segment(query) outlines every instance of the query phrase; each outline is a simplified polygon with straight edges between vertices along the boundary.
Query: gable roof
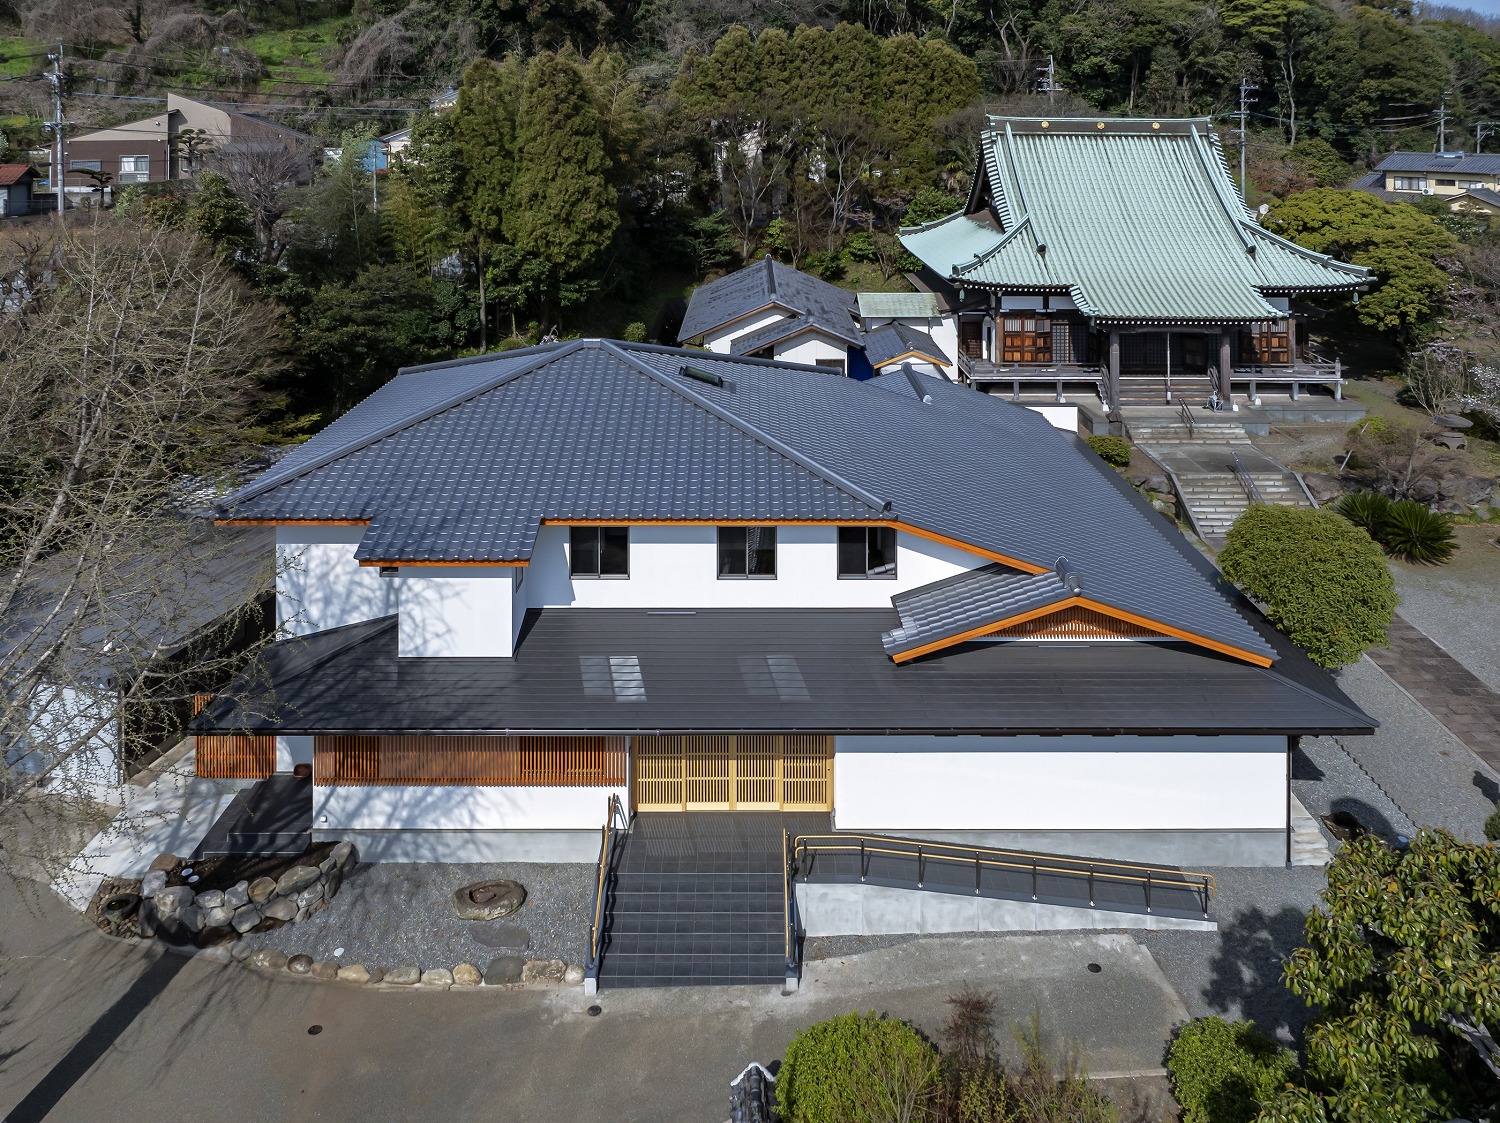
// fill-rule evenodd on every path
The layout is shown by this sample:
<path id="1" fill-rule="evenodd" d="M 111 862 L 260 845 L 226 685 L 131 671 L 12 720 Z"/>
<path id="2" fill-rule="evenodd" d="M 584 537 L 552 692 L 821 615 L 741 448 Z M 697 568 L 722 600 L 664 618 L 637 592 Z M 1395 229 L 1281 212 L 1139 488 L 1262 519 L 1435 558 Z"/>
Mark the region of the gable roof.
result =
<path id="1" fill-rule="evenodd" d="M 1375 167 L 1378 172 L 1419 172 L 1464 175 L 1474 175 L 1490 177 L 1500 175 L 1500 155 L 1488 154 L 1444 153 L 1396 151 L 1390 154 Z"/>
<path id="2" fill-rule="evenodd" d="M 1454 196 L 1449 197 L 1445 200 L 1450 203 L 1465 197 L 1471 198 L 1487 206 L 1500 208 L 1500 192 L 1484 188 L 1469 188 Z"/>
<path id="3" fill-rule="evenodd" d="M 909 357 L 921 358 L 943 366 L 951 365 L 952 361 L 927 332 L 899 323 L 893 323 L 865 334 L 865 351 L 872 367 L 877 370 L 884 366 Z"/>
<path id="4" fill-rule="evenodd" d="M 1179 555 L 1157 525 L 1123 498 L 1088 455 L 1034 412 L 941 380 L 921 377 L 921 395 L 897 372 L 863 383 L 812 368 L 637 344 L 579 341 L 408 370 L 220 506 L 221 517 L 270 521 L 343 520 L 369 521 L 355 556 L 363 562 L 527 564 L 542 521 L 639 520 L 886 522 L 1030 573 L 1045 573 L 1063 556 L 1087 578 L 1091 600 L 1200 636 L 1259 661 L 1275 654 L 1218 589 Z"/>
<path id="5" fill-rule="evenodd" d="M 861 319 L 930 319 L 939 317 L 942 313 L 936 295 L 930 292 L 890 293 L 859 292 L 857 296 L 858 313 Z"/>
<path id="6" fill-rule="evenodd" d="M 38 172 L 28 164 L 0 164 L 0 186 L 10 186 L 21 182 L 29 178 L 33 180 L 40 178 Z"/>
<path id="7" fill-rule="evenodd" d="M 1371 281 L 1370 271 L 1301 248 L 1261 228 L 1241 203 L 1229 175 L 1221 149 L 1207 119 L 1169 121 L 990 118 L 972 198 L 965 210 L 926 225 L 902 230 L 902 243 L 928 266 L 955 285 L 1070 294 L 1083 313 L 1102 322 L 1161 323 L 1248 323 L 1282 316 L 1266 299 L 1267 294 L 1351 290 Z"/>
<path id="8" fill-rule="evenodd" d="M 678 336 L 679 341 L 688 341 L 767 307 L 779 308 L 791 318 L 796 318 L 850 343 L 859 344 L 860 336 L 854 321 L 855 294 L 776 261 L 768 255 L 764 259 L 699 287 L 693 293 Z"/>

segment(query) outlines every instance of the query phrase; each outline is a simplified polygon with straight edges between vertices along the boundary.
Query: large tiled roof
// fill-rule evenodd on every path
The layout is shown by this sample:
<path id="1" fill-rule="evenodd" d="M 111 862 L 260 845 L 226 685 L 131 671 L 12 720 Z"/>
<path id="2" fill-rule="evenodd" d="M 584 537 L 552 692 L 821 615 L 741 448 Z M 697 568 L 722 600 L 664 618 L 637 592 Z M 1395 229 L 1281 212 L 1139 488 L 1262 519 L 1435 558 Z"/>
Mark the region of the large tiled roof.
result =
<path id="1" fill-rule="evenodd" d="M 1105 322 L 1254 322 L 1284 315 L 1267 302 L 1267 294 L 1351 289 L 1370 281 L 1369 271 L 1308 251 L 1261 228 L 1243 206 L 1230 179 L 1219 144 L 1206 119 L 1175 121 L 992 118 L 982 137 L 981 183 L 989 186 L 993 215 L 978 192 L 966 211 L 901 233 L 905 246 L 954 285 L 1069 293 L 1085 314 Z"/>
<path id="2" fill-rule="evenodd" d="M 662 615 L 641 610 L 568 608 L 529 612 L 515 658 L 415 658 L 398 656 L 397 621 L 389 617 L 277 643 L 253 672 L 199 719 L 200 728 L 276 729 L 289 733 L 755 733 L 885 733 L 1292 734 L 1368 732 L 1375 724 L 1299 653 L 1289 648 L 1273 667 L 1261 668 L 1177 642 L 1061 647 L 1019 643 L 968 644 L 898 667 L 873 640 L 898 622 L 892 610 L 720 609 Z M 630 665 L 628 680 L 612 693 L 595 670 L 602 656 Z"/>
<path id="3" fill-rule="evenodd" d="M 934 294 L 926 292 L 904 293 L 859 292 L 857 296 L 858 313 L 862 319 L 938 318 L 941 314 L 938 299 Z"/>
<path id="4" fill-rule="evenodd" d="M 679 341 L 688 341 L 770 305 L 851 343 L 859 344 L 860 336 L 853 317 L 856 301 L 855 294 L 778 262 L 768 256 L 762 260 L 699 287 L 693 293 L 678 336 Z"/>
<path id="5" fill-rule="evenodd" d="M 1473 176 L 1500 176 L 1500 155 L 1490 154 L 1440 154 L 1432 152 L 1412 152 L 1398 151 L 1389 155 L 1376 166 L 1378 172 L 1419 172 Z"/>
<path id="6" fill-rule="evenodd" d="M 886 519 L 954 540 L 1039 573 L 1065 557 L 1088 581 L 1090 598 L 1263 658 L 1273 654 L 1216 587 L 1185 562 L 1160 527 L 1125 500 L 1092 455 L 1030 410 L 941 380 L 920 377 L 920 397 L 899 371 L 863 383 L 804 367 L 643 345 L 581 341 L 407 372 L 220 506 L 222 517 L 272 520 L 369 520 L 355 556 L 366 561 L 526 562 L 542 519 L 841 521 Z"/>

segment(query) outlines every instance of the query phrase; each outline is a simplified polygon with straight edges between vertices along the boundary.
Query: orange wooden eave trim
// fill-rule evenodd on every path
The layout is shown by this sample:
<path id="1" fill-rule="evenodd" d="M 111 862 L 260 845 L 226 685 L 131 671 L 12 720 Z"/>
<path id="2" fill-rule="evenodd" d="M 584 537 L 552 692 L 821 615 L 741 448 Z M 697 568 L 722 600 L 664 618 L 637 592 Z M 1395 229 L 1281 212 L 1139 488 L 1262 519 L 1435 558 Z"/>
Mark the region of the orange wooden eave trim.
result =
<path id="1" fill-rule="evenodd" d="M 1052 567 L 1028 562 L 994 551 L 983 548 L 907 523 L 898 521 L 893 524 L 896 528 L 925 539 L 998 562 L 1032 575 L 1037 575 L 1051 571 Z"/>
<path id="2" fill-rule="evenodd" d="M 366 567 L 529 567 L 529 559 L 498 560 L 441 560 L 395 559 L 380 560 L 376 559 L 358 560 L 358 565 Z"/>
<path id="3" fill-rule="evenodd" d="M 1083 607 L 1113 618 L 1149 629 L 1162 635 L 1182 640 L 1263 667 L 1271 667 L 1272 659 L 1132 613 L 1078 595 L 1067 600 L 986 624 L 953 636 L 893 655 L 893 662 L 901 663 L 1010 627 L 1041 617 L 1048 616 L 1072 607 Z"/>
<path id="4" fill-rule="evenodd" d="M 279 517 L 275 518 L 231 518 L 215 518 L 214 523 L 219 526 L 260 526 L 264 525 L 281 526 L 368 526 L 371 520 L 367 518 L 349 519 L 303 519 Z"/>
<path id="5" fill-rule="evenodd" d="M 894 364 L 914 358 L 919 358 L 935 366 L 947 368 L 951 363 L 919 351 L 909 349 L 909 351 L 896 356 L 883 362 L 878 369 L 882 370 Z"/>

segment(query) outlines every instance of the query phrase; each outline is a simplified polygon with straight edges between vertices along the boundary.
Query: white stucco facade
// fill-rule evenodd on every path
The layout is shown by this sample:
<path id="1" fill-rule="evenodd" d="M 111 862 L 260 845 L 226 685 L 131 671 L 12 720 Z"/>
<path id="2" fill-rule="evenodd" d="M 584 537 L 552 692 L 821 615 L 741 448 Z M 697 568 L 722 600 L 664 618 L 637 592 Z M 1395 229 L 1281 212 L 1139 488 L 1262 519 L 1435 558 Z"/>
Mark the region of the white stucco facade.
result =
<path id="1" fill-rule="evenodd" d="M 392 614 L 399 608 L 399 586 L 396 580 L 381 577 L 378 568 L 358 566 L 353 554 L 365 530 L 365 526 L 278 526 L 276 535 L 277 563 L 276 596 L 278 626 L 287 634 L 304 635 Z"/>
<path id="2" fill-rule="evenodd" d="M 754 313 L 705 333 L 703 337 L 703 344 L 709 351 L 720 354 L 730 354 L 735 340 L 779 321 L 789 318 L 789 313 L 783 309 L 773 307 L 760 312 Z"/>
<path id="3" fill-rule="evenodd" d="M 507 657 L 512 655 L 516 629 L 512 615 L 515 608 L 515 567 L 412 567 L 402 567 L 399 582 L 399 655 L 403 657 Z"/>
<path id="4" fill-rule="evenodd" d="M 604 821 L 608 797 L 615 794 L 628 807 L 628 792 L 625 788 L 569 786 L 543 787 L 423 784 L 406 786 L 314 785 L 313 827 L 320 831 L 357 830 L 597 830 Z"/>
<path id="5" fill-rule="evenodd" d="M 822 362 L 837 362 L 843 364 L 842 373 L 847 373 L 849 346 L 847 342 L 818 331 L 807 331 L 774 345 L 772 357 L 776 360 L 807 365 L 816 365 Z"/>

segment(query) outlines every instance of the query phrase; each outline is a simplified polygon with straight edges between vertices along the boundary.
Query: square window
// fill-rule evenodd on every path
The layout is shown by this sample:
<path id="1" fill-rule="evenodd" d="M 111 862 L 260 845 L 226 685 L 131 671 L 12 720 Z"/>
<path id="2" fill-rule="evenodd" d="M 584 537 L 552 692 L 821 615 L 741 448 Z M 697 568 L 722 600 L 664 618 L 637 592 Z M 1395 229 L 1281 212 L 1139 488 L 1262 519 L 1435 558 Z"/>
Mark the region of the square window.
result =
<path id="1" fill-rule="evenodd" d="M 718 527 L 718 578 L 723 579 L 774 579 L 776 575 L 776 527 Z"/>
<path id="2" fill-rule="evenodd" d="M 838 531 L 838 578 L 845 579 L 896 578 L 896 530 L 890 527 L 841 527 Z"/>
<path id="3" fill-rule="evenodd" d="M 629 527 L 570 527 L 569 559 L 571 576 L 589 578 L 629 578 Z"/>

